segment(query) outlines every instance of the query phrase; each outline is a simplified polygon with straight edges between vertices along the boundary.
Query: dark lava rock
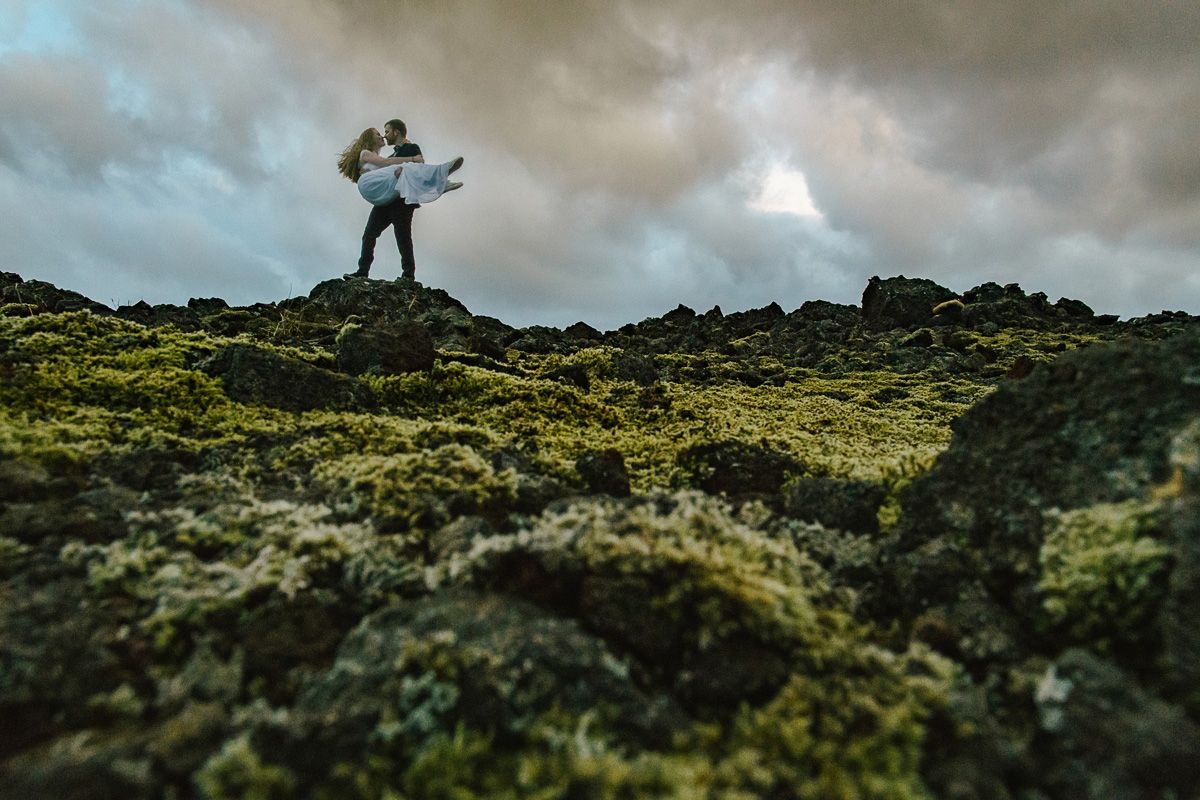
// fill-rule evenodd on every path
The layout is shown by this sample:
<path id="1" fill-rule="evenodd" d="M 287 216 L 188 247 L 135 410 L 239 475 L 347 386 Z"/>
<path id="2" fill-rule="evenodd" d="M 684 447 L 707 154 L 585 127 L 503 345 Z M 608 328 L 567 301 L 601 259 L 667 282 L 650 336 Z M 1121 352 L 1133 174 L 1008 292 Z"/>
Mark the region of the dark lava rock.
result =
<path id="1" fill-rule="evenodd" d="M 397 374 L 420 371 L 427 371 L 433 368 L 436 356 L 433 340 L 426 328 L 419 323 L 407 321 L 390 328 L 347 325 L 337 337 L 336 354 L 339 369 L 351 375 L 372 374 Z"/>
<path id="2" fill-rule="evenodd" d="M 581 321 L 564 329 L 563 332 L 564 337 L 581 341 L 588 344 L 597 342 L 602 338 L 602 333 L 593 327 Z"/>
<path id="3" fill-rule="evenodd" d="M 599 451 L 590 451 L 580 456 L 574 466 L 591 494 L 605 494 L 617 497 L 626 497 L 630 495 L 630 482 L 622 454 L 613 448 Z"/>
<path id="4" fill-rule="evenodd" d="M 724 322 L 733 328 L 738 338 L 746 336 L 755 332 L 768 330 L 785 316 L 781 307 L 773 301 L 767 306 L 742 312 L 735 312 L 724 316 Z"/>
<path id="5" fill-rule="evenodd" d="M 1179 699 L 1194 717 L 1200 719 L 1200 627 L 1196 622 L 1200 617 L 1200 416 L 1173 441 L 1171 459 L 1174 475 L 1166 490 L 1179 492 L 1171 504 L 1170 547 L 1175 561 L 1158 622 L 1163 638 L 1163 666 L 1168 674 L 1168 691 Z"/>
<path id="6" fill-rule="evenodd" d="M 192 309 L 166 304 L 152 305 L 140 300 L 137 304 L 121 306 L 112 314 L 117 317 L 149 327 L 172 325 L 187 332 L 199 330 L 203 327 L 199 313 Z"/>
<path id="7" fill-rule="evenodd" d="M 641 676 L 699 713 L 726 717 L 746 702 L 765 702 L 778 691 L 791 670 L 790 643 L 779 641 L 764 631 L 734 626 L 715 633 L 699 609 L 731 614 L 738 601 L 720 590 L 721 600 L 687 597 L 692 591 L 706 592 L 701 563 L 682 551 L 672 564 L 651 568 L 637 564 L 646 545 L 635 544 L 647 531 L 646 514 L 669 514 L 677 498 L 659 497 L 601 501 L 600 526 L 610 531 L 599 550 L 626 554 L 609 561 L 567 552 L 577 545 L 583 550 L 593 550 L 577 538 L 563 550 L 559 545 L 546 549 L 547 538 L 517 539 L 512 548 L 498 551 L 475 564 L 472 580 L 478 585 L 514 593 L 566 617 L 578 618 L 587 629 L 599 635 Z M 583 522 L 574 537 L 589 538 L 587 522 Z M 681 573 L 695 578 L 676 581 Z"/>
<path id="8" fill-rule="evenodd" d="M 507 357 L 504 347 L 495 339 L 485 333 L 476 332 L 467 338 L 466 345 L 468 352 L 475 353 L 501 363 L 505 362 Z"/>
<path id="9" fill-rule="evenodd" d="M 1197 493 L 1188 466 L 1200 462 L 1196 419 L 1200 413 L 1200 335 L 1183 334 L 1161 342 L 1127 340 L 1070 352 L 1047 364 L 1039 364 L 1022 381 L 1008 381 L 957 420 L 949 449 L 901 495 L 902 514 L 897 536 L 885 545 L 880 580 L 865 593 L 875 616 L 896 615 L 912 624 L 911 631 L 963 663 L 979 685 L 1001 686 L 1018 664 L 1032 657 L 1057 658 L 1056 675 L 1041 691 L 1043 735 L 1012 750 L 1035 764 L 1018 784 L 1053 788 L 1049 797 L 1160 797 L 1196 784 L 1198 737 L 1200 638 L 1193 630 L 1200 611 Z M 1057 623 L 1047 613 L 1041 558 L 1048 511 L 1085 509 L 1125 501 L 1144 503 L 1160 497 L 1162 520 L 1136 533 L 1167 552 L 1144 590 L 1122 584 L 1123 574 L 1098 575 L 1097 610 L 1083 634 L 1077 614 Z M 993 697 L 996 719 L 1017 720 L 1027 714 L 1028 694 Z M 1139 598 L 1129 612 L 1107 612 L 1105 591 Z M 1076 642 L 1105 650 L 1106 662 L 1082 651 L 1063 652 Z M 1095 556 L 1094 573 L 1110 568 L 1107 556 Z M 1010 746 L 1021 736 L 1008 732 Z"/>
<path id="10" fill-rule="evenodd" d="M 1025 614 L 1034 615 L 1040 602 L 1029 589 L 1038 572 L 1036 560 L 1042 541 L 1042 514 L 1047 508 L 1072 509 L 1101 503 L 1143 498 L 1150 487 L 1168 479 L 1168 448 L 1174 435 L 1200 410 L 1200 386 L 1184 379 L 1200 360 L 1200 336 L 1192 334 L 1157 343 L 1125 342 L 1073 351 L 1048 364 L 1039 365 L 1022 381 L 1005 383 L 954 423 L 952 443 L 930 472 L 915 481 L 902 497 L 901 539 L 910 549 L 937 537 L 957 538 L 982 555 L 981 574 L 996 594 Z"/>
<path id="11" fill-rule="evenodd" d="M 412 281 L 355 280 L 330 280 L 318 284 L 305 299 L 304 317 L 311 322 L 320 321 L 337 331 L 351 316 L 366 328 L 398 328 L 404 321 L 423 324 L 438 349 L 478 353 L 503 361 L 503 346 L 515 329 L 491 317 L 473 316 L 463 304 L 443 290 L 425 287 Z"/>
<path id="12" fill-rule="evenodd" d="M 36 280 L 24 281 L 20 276 L 13 273 L 0 273 L 0 304 L 12 303 L 31 306 L 34 313 L 60 313 L 85 310 L 103 314 L 112 314 L 111 309 L 76 292 L 60 289 L 52 284 Z"/>
<path id="13" fill-rule="evenodd" d="M 1042 330 L 1061 327 L 1065 324 L 1091 322 L 1093 315 L 1084 303 L 1067 299 L 1060 299 L 1057 304 L 1050 304 L 1045 293 L 1026 294 L 1017 283 L 1002 286 L 989 282 L 963 293 L 962 299 L 966 305 L 962 314 L 963 325 L 979 329 L 990 324 L 1006 328 L 1022 328 Z"/>
<path id="14" fill-rule="evenodd" d="M 659 380 L 660 374 L 653 358 L 629 352 L 621 351 L 613 355 L 612 361 L 613 375 L 616 379 L 633 381 L 641 386 L 650 386 Z"/>
<path id="15" fill-rule="evenodd" d="M 417 747 L 428 736 L 463 723 L 474 730 L 494 731 L 496 749 L 515 745 L 536 715 L 556 709 L 580 715 L 599 706 L 608 710 L 625 743 L 664 747 L 673 731 L 686 724 L 686 718 L 665 695 L 648 695 L 635 686 L 601 640 L 583 631 L 576 622 L 557 618 L 536 606 L 514 597 L 457 591 L 415 601 L 368 616 L 342 643 L 333 667 L 306 690 L 297 704 L 289 731 L 263 731 L 264 738 L 284 738 L 269 750 L 293 754 L 289 761 L 325 769 L 342 760 L 357 759 L 379 723 L 395 719 L 395 735 Z"/>
<path id="16" fill-rule="evenodd" d="M 956 296 L 952 291 L 926 279 L 911 279 L 901 276 L 881 280 L 877 277 L 871 277 L 862 297 L 862 319 L 865 326 L 872 331 L 882 331 L 894 328 L 905 328 L 926 324 L 930 320 L 933 307 Z"/>
<path id="17" fill-rule="evenodd" d="M 563 353 L 569 352 L 575 349 L 576 343 L 565 340 L 557 329 L 545 326 L 535 325 L 512 332 L 505 339 L 505 346 L 524 352 L 538 354 Z"/>
<path id="18" fill-rule="evenodd" d="M 790 456 L 758 445 L 732 440 L 725 440 L 695 446 L 679 453 L 677 460 L 684 472 L 691 477 L 691 485 L 713 494 L 721 493 L 732 496 L 778 494 L 789 475 L 803 471 L 803 466 Z"/>
<path id="19" fill-rule="evenodd" d="M 1080 301 L 1067 298 L 1061 298 L 1053 305 L 1057 308 L 1063 311 L 1069 316 L 1081 319 L 1090 319 L 1095 316 L 1094 311 L 1084 303 Z"/>
<path id="20" fill-rule="evenodd" d="M 817 522 L 826 527 L 864 534 L 878 533 L 878 511 L 886 496 L 886 487 L 875 482 L 847 480 L 821 477 L 801 477 L 790 482 L 784 489 L 783 510 L 790 516 L 807 521 Z"/>
<path id="21" fill-rule="evenodd" d="M 0 502 L 23 501 L 34 501 L 44 499 L 48 494 L 51 477 L 48 471 L 40 464 L 22 459 L 0 459 Z"/>
<path id="22" fill-rule="evenodd" d="M 825 321 L 834 322 L 847 327 L 852 327 L 858 323 L 860 318 L 860 312 L 857 306 L 845 304 L 838 304 L 822 300 L 810 300 L 804 302 L 792 315 L 809 322 Z"/>
<path id="23" fill-rule="evenodd" d="M 590 391 L 591 383 L 586 367 L 580 364 L 570 364 L 545 373 L 545 378 L 575 386 L 584 392 Z"/>
<path id="24" fill-rule="evenodd" d="M 186 306 L 202 316 L 206 316 L 218 313 L 229 308 L 228 302 L 220 298 L 190 298 Z"/>
<path id="25" fill-rule="evenodd" d="M 898 344 L 902 347 L 931 347 L 934 343 L 934 339 L 932 331 L 928 328 L 921 328 L 916 331 L 904 337 Z"/>
<path id="26" fill-rule="evenodd" d="M 553 478 L 543 474 L 533 460 L 519 447 L 508 446 L 494 453 L 492 460 L 493 468 L 498 472 L 511 469 L 516 476 L 516 496 L 514 506 L 509 510 L 522 514 L 533 515 L 541 513 L 547 506 L 571 493 L 567 487 Z M 498 518 L 492 522 L 501 522 Z"/>
<path id="27" fill-rule="evenodd" d="M 435 308 L 455 307 L 461 312 L 470 314 L 465 306 L 442 290 L 425 288 L 420 284 L 408 281 L 352 280 L 333 279 L 317 284 L 308 295 L 309 300 L 336 318 L 354 315 L 372 322 L 403 317 L 411 318 Z"/>
<path id="28" fill-rule="evenodd" d="M 209 375 L 221 378 L 226 392 L 233 400 L 243 403 L 260 404 L 291 411 L 305 411 L 323 408 L 351 409 L 366 406 L 367 395 L 352 378 L 325 370 L 302 361 L 248 345 L 234 344 L 224 348 L 198 364 L 197 368 Z"/>
<path id="29" fill-rule="evenodd" d="M 1114 665 L 1084 650 L 1069 650 L 1057 660 L 1038 685 L 1037 700 L 1043 734 L 1036 749 L 1043 758 L 1042 785 L 1055 788 L 1051 796 L 1104 798 L 1191 797 L 1200 783 L 1200 727 L 1177 708 L 1166 704 L 1138 686 L 1137 682 Z"/>

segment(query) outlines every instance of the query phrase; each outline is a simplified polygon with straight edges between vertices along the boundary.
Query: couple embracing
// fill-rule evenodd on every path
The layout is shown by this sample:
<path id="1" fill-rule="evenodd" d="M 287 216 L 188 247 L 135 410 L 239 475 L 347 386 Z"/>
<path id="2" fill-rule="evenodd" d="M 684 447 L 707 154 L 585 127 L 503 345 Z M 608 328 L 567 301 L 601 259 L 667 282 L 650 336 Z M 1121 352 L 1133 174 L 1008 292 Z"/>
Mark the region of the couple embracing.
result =
<path id="1" fill-rule="evenodd" d="M 367 129 L 343 151 L 338 161 L 339 173 L 357 184 L 361 195 L 373 206 L 362 238 L 362 249 L 356 273 L 348 273 L 345 277 L 368 277 L 377 239 L 389 225 L 393 227 L 402 261 L 402 277 L 411 280 L 415 279 L 415 262 L 412 239 L 412 220 L 414 211 L 422 203 L 432 202 L 446 192 L 461 188 L 462 183 L 449 181 L 449 176 L 463 165 L 463 157 L 439 164 L 425 164 L 419 146 L 408 140 L 406 126 L 400 119 L 393 119 L 386 123 L 382 134 L 374 128 Z M 385 142 L 395 148 L 391 157 L 383 156 L 379 153 Z"/>

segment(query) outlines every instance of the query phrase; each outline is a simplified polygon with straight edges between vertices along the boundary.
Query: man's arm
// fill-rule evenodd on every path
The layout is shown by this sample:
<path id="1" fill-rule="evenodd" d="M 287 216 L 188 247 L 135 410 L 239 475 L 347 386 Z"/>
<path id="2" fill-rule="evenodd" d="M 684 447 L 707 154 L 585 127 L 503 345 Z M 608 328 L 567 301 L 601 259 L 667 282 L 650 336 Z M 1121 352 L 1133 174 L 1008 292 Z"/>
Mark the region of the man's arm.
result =
<path id="1" fill-rule="evenodd" d="M 365 151 L 362 156 L 362 161 L 368 163 L 378 166 L 383 166 L 408 163 L 412 163 L 416 161 L 423 162 L 423 157 L 417 156 L 384 157 L 370 151 Z"/>

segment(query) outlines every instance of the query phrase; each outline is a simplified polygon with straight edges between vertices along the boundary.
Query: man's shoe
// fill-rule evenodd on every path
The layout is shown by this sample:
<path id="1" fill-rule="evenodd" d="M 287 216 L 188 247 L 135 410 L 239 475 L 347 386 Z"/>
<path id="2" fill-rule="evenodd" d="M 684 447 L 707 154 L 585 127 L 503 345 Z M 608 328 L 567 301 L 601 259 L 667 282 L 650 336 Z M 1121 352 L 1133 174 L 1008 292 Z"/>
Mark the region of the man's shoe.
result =
<path id="1" fill-rule="evenodd" d="M 360 271 L 349 273 L 343 275 L 344 279 L 359 278 L 365 278 L 369 277 L 368 273 Z"/>
<path id="2" fill-rule="evenodd" d="M 463 156 L 459 156 L 452 161 L 449 169 L 447 174 L 452 174 L 463 166 L 464 160 Z"/>
<path id="3" fill-rule="evenodd" d="M 400 276 L 402 280 L 415 281 L 415 271 L 402 271 L 401 276 Z"/>

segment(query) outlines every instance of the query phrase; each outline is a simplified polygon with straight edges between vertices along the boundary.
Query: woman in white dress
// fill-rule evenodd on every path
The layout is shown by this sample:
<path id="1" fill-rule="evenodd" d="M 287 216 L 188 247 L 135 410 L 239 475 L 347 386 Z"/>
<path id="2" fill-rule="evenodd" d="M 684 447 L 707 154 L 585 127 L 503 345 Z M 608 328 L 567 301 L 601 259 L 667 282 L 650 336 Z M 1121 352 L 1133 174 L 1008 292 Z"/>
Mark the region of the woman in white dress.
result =
<path id="1" fill-rule="evenodd" d="M 343 176 L 357 184 L 361 195 L 373 205 L 386 205 L 402 197 L 406 204 L 421 204 L 432 202 L 446 192 L 461 188 L 462 183 L 448 181 L 449 176 L 464 164 L 461 156 L 452 161 L 439 164 L 425 164 L 422 156 L 400 157 L 384 157 L 378 154 L 386 140 L 378 130 L 371 128 L 366 130 L 341 153 L 338 162 L 338 169 Z"/>

